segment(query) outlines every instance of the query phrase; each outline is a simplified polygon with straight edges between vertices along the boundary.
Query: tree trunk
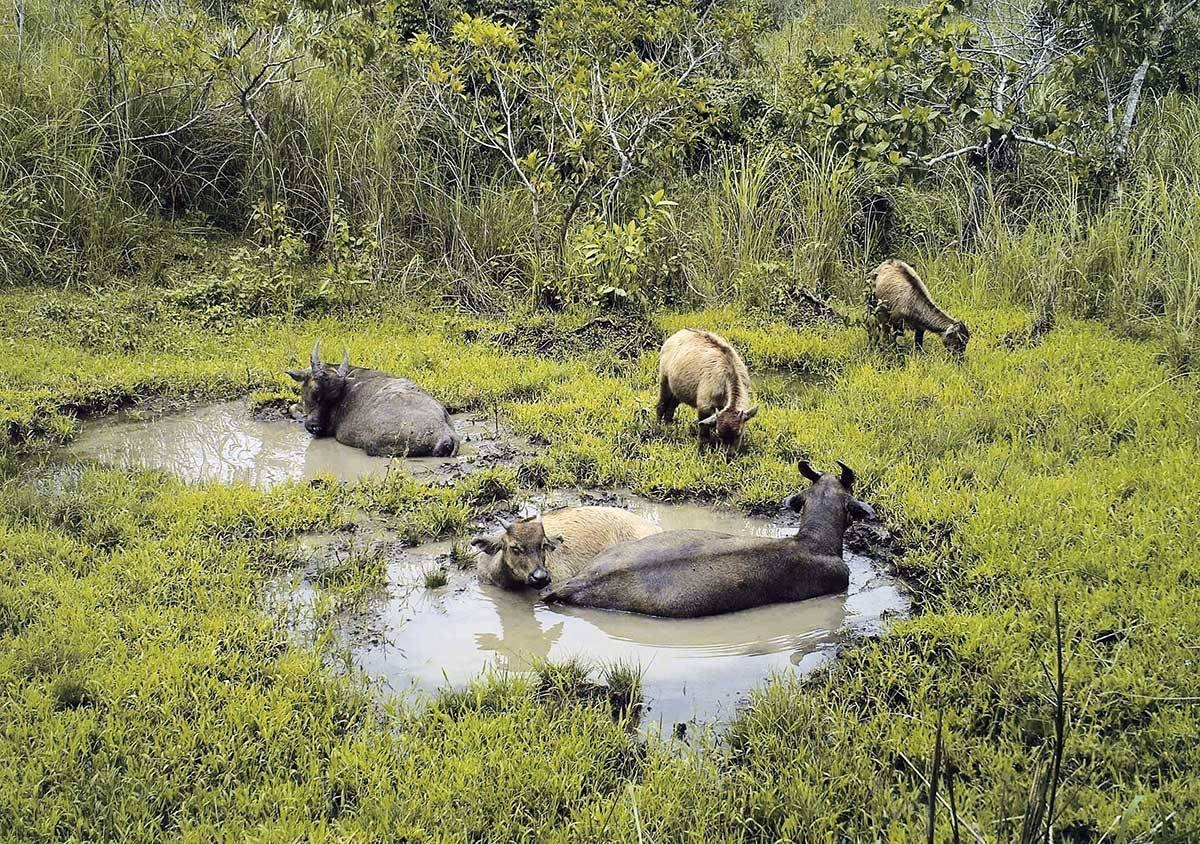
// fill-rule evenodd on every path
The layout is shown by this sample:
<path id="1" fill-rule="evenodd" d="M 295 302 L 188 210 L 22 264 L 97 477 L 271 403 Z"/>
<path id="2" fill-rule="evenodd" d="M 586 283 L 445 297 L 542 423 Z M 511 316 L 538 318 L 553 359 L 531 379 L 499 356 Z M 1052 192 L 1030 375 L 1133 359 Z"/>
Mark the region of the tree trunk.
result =
<path id="1" fill-rule="evenodd" d="M 968 207 L 960 238 L 960 248 L 968 248 L 973 245 L 982 226 L 982 210 L 986 198 L 984 176 L 983 172 L 978 168 L 971 166 L 972 182 L 971 193 L 968 200 Z"/>

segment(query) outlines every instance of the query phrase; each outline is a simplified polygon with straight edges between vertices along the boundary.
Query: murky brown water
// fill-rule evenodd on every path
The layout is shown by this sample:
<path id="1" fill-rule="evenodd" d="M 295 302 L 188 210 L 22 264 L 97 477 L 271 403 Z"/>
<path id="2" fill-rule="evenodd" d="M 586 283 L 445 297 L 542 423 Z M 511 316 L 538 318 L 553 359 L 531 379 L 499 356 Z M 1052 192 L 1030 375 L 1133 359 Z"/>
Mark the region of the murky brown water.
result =
<path id="1" fill-rule="evenodd" d="M 342 480 L 381 476 L 400 467 L 417 478 L 450 473 L 477 463 L 495 461 L 514 452 L 506 436 L 493 423 L 463 414 L 453 416 L 455 428 L 463 440 L 459 454 L 453 458 L 399 458 L 369 457 L 364 451 L 343 445 L 332 438 L 314 439 L 298 421 L 286 420 L 261 421 L 251 417 L 248 400 L 241 399 L 163 415 L 122 414 L 86 424 L 78 438 L 67 447 L 67 454 L 125 466 L 163 469 L 192 482 L 241 482 L 262 487 L 290 480 L 330 475 Z"/>
<path id="2" fill-rule="evenodd" d="M 907 602 L 896 582 L 876 570 L 869 559 L 847 553 L 852 580 L 847 594 L 693 620 L 663 619 L 600 610 L 543 605 L 532 592 L 515 593 L 477 582 L 472 571 L 460 572 L 449 566 L 449 584 L 432 590 L 423 585 L 424 572 L 444 562 L 451 540 L 408 549 L 389 547 L 389 596 L 356 622 L 349 636 L 356 665 L 397 693 L 428 693 L 447 685 L 462 686 L 485 670 L 525 672 L 539 659 L 558 660 L 578 656 L 602 665 L 619 661 L 641 665 L 647 706 L 645 725 L 670 729 L 677 722 L 709 723 L 730 718 L 749 690 L 776 672 L 811 671 L 833 657 L 833 644 L 846 632 L 877 633 L 888 615 L 906 612 Z M 729 511 L 691 504 L 664 504 L 622 495 L 620 503 L 668 529 L 701 528 L 743 535 L 780 536 L 791 528 Z M 578 497 L 562 493 L 545 502 L 545 507 L 578 503 Z M 378 534 L 352 540 L 362 544 L 387 538 Z M 327 542 L 346 542 L 344 537 L 325 537 Z"/>
<path id="3" fill-rule="evenodd" d="M 632 662 L 644 668 L 647 724 L 671 728 L 677 721 L 706 723 L 729 718 L 750 689 L 775 672 L 808 671 L 833 658 L 833 645 L 844 632 L 877 632 L 889 614 L 906 612 L 907 602 L 895 581 L 879 573 L 869 559 L 847 553 L 852 582 L 846 594 L 695 620 L 660 619 L 598 610 L 543 605 L 532 591 L 517 593 L 478 583 L 473 572 L 448 567 L 449 584 L 434 590 L 424 587 L 424 572 L 444 564 L 450 540 L 405 550 L 383 523 L 357 533 L 305 537 L 303 548 L 315 556 L 332 555 L 339 546 L 384 544 L 388 558 L 388 594 L 345 625 L 355 664 L 398 693 L 427 693 L 448 685 L 462 686 L 486 670 L 526 672 L 536 660 L 582 657 L 595 663 Z M 247 399 L 144 418 L 129 414 L 87 424 L 68 454 L 122 465 L 160 468 L 190 481 L 243 482 L 262 486 L 324 474 L 350 480 L 401 469 L 419 477 L 443 477 L 518 458 L 530 450 L 489 420 L 454 417 L 464 445 L 456 458 L 389 459 L 372 457 L 329 439 L 314 439 L 297 423 L 286 420 L 264 421 L 251 418 Z M 670 530 L 698 528 L 743 535 L 780 536 L 791 530 L 782 524 L 704 505 L 655 503 L 627 495 L 558 492 L 529 501 L 537 509 L 591 502 L 624 505 Z M 291 596 L 293 607 L 311 605 L 312 587 L 303 581 Z M 800 382 L 770 386 L 803 401 Z"/>

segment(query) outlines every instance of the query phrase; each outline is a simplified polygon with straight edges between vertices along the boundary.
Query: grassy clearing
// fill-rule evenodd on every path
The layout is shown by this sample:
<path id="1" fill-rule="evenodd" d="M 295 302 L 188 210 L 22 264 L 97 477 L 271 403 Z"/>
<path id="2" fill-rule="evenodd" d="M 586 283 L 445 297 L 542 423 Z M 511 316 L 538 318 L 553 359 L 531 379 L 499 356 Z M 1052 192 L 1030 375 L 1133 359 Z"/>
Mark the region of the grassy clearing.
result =
<path id="1" fill-rule="evenodd" d="M 1027 147 L 1014 169 L 982 178 L 951 165 L 911 182 L 881 182 L 817 145 L 742 141 L 716 146 L 601 202 L 626 224 L 642 193 L 664 188 L 674 210 L 637 246 L 626 283 L 653 303 L 691 312 L 473 316 L 531 300 L 547 281 L 578 305 L 600 280 L 577 244 L 598 209 L 585 206 L 567 232 L 561 266 L 549 260 L 526 193 L 491 154 L 445 130 L 409 78 L 311 66 L 256 100 L 262 122 L 195 100 L 207 86 L 167 65 L 140 77 L 144 56 L 120 55 L 114 78 L 103 17 L 128 5 L 30 2 L 0 11 L 14 36 L 0 45 L 0 271 L 6 281 L 30 286 L 0 293 L 0 840 L 378 840 L 924 840 L 935 726 L 942 717 L 961 822 L 986 840 L 1017 840 L 1051 739 L 1055 600 L 1063 611 L 1067 742 L 1055 829 L 1061 842 L 1196 840 L 1200 835 L 1200 713 L 1196 697 L 1199 398 L 1194 373 L 1200 329 L 1199 105 L 1176 92 L 1142 106 L 1127 175 L 1118 186 L 1081 184 L 1064 161 Z M 340 529 L 362 511 L 383 517 L 405 541 L 454 536 L 528 486 L 627 486 L 644 496 L 717 498 L 748 509 L 774 505 L 797 485 L 797 460 L 854 465 L 867 497 L 904 541 L 917 612 L 881 639 L 849 646 L 834 670 L 801 684 L 784 678 L 760 691 L 720 744 L 684 758 L 627 730 L 641 687 L 632 666 L 608 666 L 601 695 L 587 665 L 548 666 L 534 679 L 495 677 L 444 695 L 424 711 L 383 703 L 339 663 L 333 630 L 339 612 L 361 610 L 386 583 L 383 559 L 358 549 L 311 575 L 319 604 L 311 636 L 293 636 L 264 588 L 299 565 L 285 550 L 297 533 Z M 262 403 L 292 395 L 284 368 L 304 364 L 317 337 L 332 358 L 346 342 L 356 363 L 412 376 L 454 408 L 485 411 L 543 445 L 540 458 L 435 489 L 398 476 L 354 485 L 186 486 L 157 474 L 69 466 L 27 472 L 48 445 L 71 437 L 79 416 L 147 401 L 169 405 L 251 393 Z M 663 431 L 653 425 L 653 345 L 662 335 L 689 324 L 721 331 L 745 352 L 762 406 L 739 459 L 697 454 L 689 418 Z M 939 348 L 917 359 L 870 352 L 861 329 L 810 324 L 799 292 L 813 290 L 854 316 L 863 271 L 886 253 L 910 259 L 946 308 L 972 326 L 967 363 L 953 366 Z M 763 62 L 732 80 L 786 102 L 788 65 L 810 46 L 849 48 L 885 25 L 877 2 L 824 0 L 773 6 L 781 28 L 763 34 Z M 180 12 L 133 5 L 137 50 L 187 46 L 162 25 Z M 240 7 L 211 5 L 196 32 L 225 32 Z M 1059 322 L 1039 345 L 1023 343 L 1039 310 Z M 253 232 L 267 247 L 209 240 L 220 232 Z M 944 808 L 934 839 L 952 840 Z M 1174 87 L 1151 73 L 1156 98 Z"/>
<path id="2" fill-rule="evenodd" d="M 351 486 L 290 484 L 266 493 L 241 487 L 186 486 L 152 473 L 83 469 L 57 485 L 10 476 L 0 492 L 0 678 L 9 718 L 2 734 L 0 831 L 33 839 L 223 835 L 273 838 L 394 835 L 547 839 L 802 838 L 923 838 L 927 769 L 938 712 L 943 713 L 960 817 L 990 840 L 1014 838 L 1053 723 L 1044 664 L 1053 664 L 1051 608 L 1059 596 L 1064 617 L 1068 734 L 1057 827 L 1117 840 L 1184 840 L 1200 824 L 1200 716 L 1194 700 L 1194 643 L 1200 634 L 1191 537 L 1198 534 L 1197 430 L 1200 401 L 1194 382 L 1160 363 L 1158 344 L 1123 338 L 1093 323 L 1065 320 L 1038 345 L 1008 349 L 1003 339 L 1028 327 L 1030 316 L 958 286 L 944 298 L 973 328 L 967 362 L 955 367 L 939 348 L 913 359 L 871 353 L 859 328 L 792 329 L 729 308 L 657 318 L 662 334 L 685 324 L 719 328 L 744 349 L 752 368 L 818 373 L 828 380 L 798 391 L 766 390 L 743 456 L 697 455 L 688 421 L 662 431 L 651 426 L 653 357 L 555 360 L 505 352 L 470 318 L 380 310 L 349 318 L 319 318 L 292 326 L 248 319 L 219 334 L 199 332 L 181 316 L 151 324 L 133 348 L 97 350 L 36 314 L 47 295 L 6 294 L 3 416 L 28 449 L 70 430 L 70 407 L 110 407 L 147 395 L 183 399 L 287 388 L 281 367 L 304 359 L 312 338 L 347 339 L 357 361 L 410 374 L 459 407 L 495 408 L 520 433 L 545 438 L 544 455 L 517 470 L 519 479 L 553 485 L 624 485 L 651 496 L 711 496 L 749 507 L 774 503 L 797 486 L 796 460 L 845 460 L 859 471 L 865 494 L 910 547 L 902 564 L 916 586 L 920 613 L 884 638 L 849 648 L 834 671 L 802 684 L 782 679 L 761 691 L 728 733 L 728 745 L 685 758 L 632 738 L 613 717 L 614 705 L 587 694 L 540 694 L 538 683 L 497 678 L 452 695 L 422 714 L 382 705 L 329 663 L 329 637 L 292 642 L 261 588 L 281 568 L 277 542 L 304 530 L 338 528 L 355 509 L 380 512 L 410 539 L 452 535 L 517 491 L 511 470 L 432 490 L 401 477 Z M 356 597 L 378 584 L 379 567 L 365 555 L 329 572 L 325 588 Z M 634 672 L 616 667 L 606 684 L 636 695 Z M 59 293 L 62 305 L 102 312 L 107 305 Z M 930 284 L 950 269 L 934 264 Z"/>

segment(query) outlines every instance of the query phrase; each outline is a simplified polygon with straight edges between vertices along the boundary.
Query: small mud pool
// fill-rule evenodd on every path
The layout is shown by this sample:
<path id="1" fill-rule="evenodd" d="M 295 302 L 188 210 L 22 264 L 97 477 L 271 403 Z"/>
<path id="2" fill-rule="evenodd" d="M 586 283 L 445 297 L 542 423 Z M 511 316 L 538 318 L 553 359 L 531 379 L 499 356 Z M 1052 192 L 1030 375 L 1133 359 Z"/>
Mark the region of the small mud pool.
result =
<path id="1" fill-rule="evenodd" d="M 460 571 L 446 561 L 453 542 L 443 541 L 405 550 L 378 532 L 372 535 L 309 537 L 304 544 L 306 552 L 319 555 L 382 543 L 388 557 L 388 597 L 345 626 L 355 664 L 395 693 L 429 693 L 448 685 L 459 688 L 486 670 L 523 672 L 539 659 L 558 661 L 577 656 L 594 663 L 630 662 L 642 666 L 645 700 L 644 727 L 669 731 L 679 722 L 702 724 L 729 719 L 751 689 L 776 672 L 809 671 L 832 658 L 835 643 L 847 633 L 877 633 L 888 616 L 905 612 L 908 602 L 895 581 L 879 572 L 867 558 L 847 553 L 852 580 L 847 594 L 693 620 L 663 619 L 581 608 L 542 605 L 533 592 L 515 593 L 479 583 L 473 571 Z M 617 502 L 669 529 L 701 528 L 743 535 L 780 536 L 792 529 L 782 524 L 700 505 L 655 503 L 623 495 Z M 424 587 L 424 573 L 440 565 L 447 569 L 448 585 L 432 589 Z M 545 507 L 579 503 L 578 495 L 553 495 Z M 310 587 L 303 585 L 295 598 L 303 603 Z"/>
<path id="2" fill-rule="evenodd" d="M 86 423 L 80 436 L 66 448 L 69 455 L 125 466 L 162 469 L 191 482 L 240 482 L 267 487 L 284 481 L 330 475 L 340 480 L 379 477 L 401 468 L 416 477 L 453 477 L 473 469 L 512 461 L 521 446 L 491 422 L 464 414 L 453 415 L 455 428 L 462 438 L 459 454 L 452 458 L 398 458 L 370 457 L 364 451 L 339 444 L 334 438 L 313 439 L 298 422 L 288 419 L 257 419 L 252 416 L 248 398 L 166 414 L 123 413 L 110 418 Z"/>

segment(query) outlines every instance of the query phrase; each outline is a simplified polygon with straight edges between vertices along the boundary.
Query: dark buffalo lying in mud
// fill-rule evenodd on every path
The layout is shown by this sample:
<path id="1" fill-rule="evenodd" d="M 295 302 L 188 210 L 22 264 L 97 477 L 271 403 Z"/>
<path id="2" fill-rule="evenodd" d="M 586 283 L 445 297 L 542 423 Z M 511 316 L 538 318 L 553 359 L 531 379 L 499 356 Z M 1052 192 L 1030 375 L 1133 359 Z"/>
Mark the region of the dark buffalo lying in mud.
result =
<path id="1" fill-rule="evenodd" d="M 766 604 L 797 601 L 846 590 L 850 572 L 842 557 L 843 535 L 852 519 L 875 517 L 872 508 L 853 497 L 854 472 L 842 462 L 840 476 L 819 473 L 806 462 L 801 464 L 801 473 L 812 482 L 810 487 L 788 498 L 785 504 L 802 515 L 802 525 L 794 536 L 777 539 L 735 536 L 702 530 L 671 531 L 616 545 L 598 555 L 586 570 L 541 594 L 547 602 L 619 610 L 657 616 L 689 618 L 736 611 Z"/>
<path id="2" fill-rule="evenodd" d="M 459 444 L 450 417 L 444 406 L 411 381 L 371 369 L 350 366 L 348 350 L 339 366 L 320 362 L 320 341 L 312 349 L 310 370 L 288 370 L 288 374 L 301 385 L 301 401 L 290 408 L 292 415 L 303 420 L 306 429 L 315 437 L 334 436 L 340 443 L 365 450 L 371 456 L 447 457 L 456 454 Z"/>

